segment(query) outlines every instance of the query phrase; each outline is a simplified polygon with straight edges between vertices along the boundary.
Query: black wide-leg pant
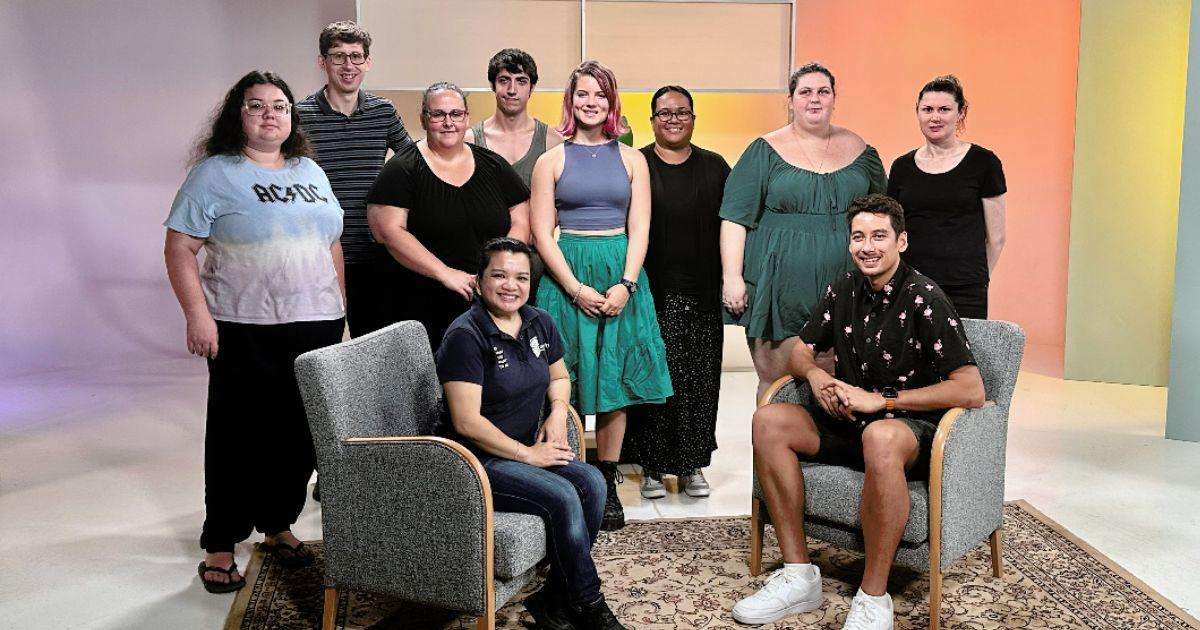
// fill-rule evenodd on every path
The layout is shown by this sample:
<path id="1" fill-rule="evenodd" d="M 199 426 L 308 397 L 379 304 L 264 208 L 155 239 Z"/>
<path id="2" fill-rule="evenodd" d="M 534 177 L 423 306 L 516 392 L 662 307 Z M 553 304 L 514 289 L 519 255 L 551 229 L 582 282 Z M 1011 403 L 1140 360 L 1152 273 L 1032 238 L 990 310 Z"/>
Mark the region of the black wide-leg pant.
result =
<path id="1" fill-rule="evenodd" d="M 296 357 L 305 352 L 340 342 L 345 320 L 334 320 L 262 325 L 218 321 L 218 355 L 208 361 L 209 379 L 205 447 L 205 520 L 199 544 L 209 553 L 228 552 L 255 529 L 269 536 L 289 529 L 302 510 L 315 461 L 311 436 L 293 368 Z"/>

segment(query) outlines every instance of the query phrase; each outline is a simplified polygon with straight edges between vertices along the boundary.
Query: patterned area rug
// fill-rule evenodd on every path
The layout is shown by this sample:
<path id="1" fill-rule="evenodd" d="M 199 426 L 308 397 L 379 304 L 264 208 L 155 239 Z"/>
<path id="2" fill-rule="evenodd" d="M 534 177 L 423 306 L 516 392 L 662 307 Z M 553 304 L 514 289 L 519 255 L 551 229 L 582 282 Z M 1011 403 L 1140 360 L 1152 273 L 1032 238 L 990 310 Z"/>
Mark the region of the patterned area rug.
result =
<path id="1" fill-rule="evenodd" d="M 1197 630 L 1200 623 L 1023 501 L 1005 506 L 1004 577 L 992 578 L 988 546 L 983 543 L 945 573 L 942 618 L 944 629 L 984 630 L 996 628 Z M 749 517 L 632 522 L 620 532 L 602 534 L 594 550 L 607 598 L 620 619 L 631 629 L 738 628 L 729 613 L 735 601 L 759 588 L 769 573 L 752 579 L 747 571 Z M 256 550 L 247 570 L 248 585 L 234 600 L 225 630 L 282 630 L 319 628 L 322 607 L 321 546 L 315 543 L 318 562 L 304 570 L 286 572 Z M 358 593 L 341 598 L 338 629 L 363 630 L 475 628 L 475 619 L 416 607 L 382 597 Z M 783 629 L 816 628 L 841 629 L 863 566 L 862 556 L 816 542 L 812 556 L 822 570 L 826 602 L 823 608 L 761 628 Z M 897 629 L 927 628 L 929 621 L 927 577 L 897 569 L 889 588 L 895 600 Z M 519 603 L 528 590 L 498 612 L 497 628 L 520 629 L 532 627 L 532 619 Z M 776 568 L 780 559 L 770 527 L 764 556 L 765 569 Z"/>

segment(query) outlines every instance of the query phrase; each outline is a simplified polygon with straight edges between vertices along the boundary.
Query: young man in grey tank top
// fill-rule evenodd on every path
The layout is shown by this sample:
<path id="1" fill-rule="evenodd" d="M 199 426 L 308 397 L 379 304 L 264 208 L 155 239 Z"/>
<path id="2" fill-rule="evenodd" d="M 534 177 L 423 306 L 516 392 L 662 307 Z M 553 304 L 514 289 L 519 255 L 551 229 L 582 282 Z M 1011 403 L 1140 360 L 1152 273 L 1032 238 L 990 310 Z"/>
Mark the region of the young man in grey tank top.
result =
<path id="1" fill-rule="evenodd" d="M 547 150 L 563 142 L 563 138 L 551 127 L 529 115 L 527 107 L 538 80 L 537 66 L 533 58 L 522 49 L 506 48 L 495 54 L 489 61 L 487 76 L 495 96 L 496 108 L 493 115 L 472 126 L 465 136 L 465 141 L 492 150 L 506 159 L 514 168 L 526 185 L 530 185 L 533 169 L 538 157 Z M 544 271 L 540 257 L 534 252 L 531 262 L 530 304 L 536 304 L 537 289 Z"/>
<path id="2" fill-rule="evenodd" d="M 559 134 L 544 123 L 531 117 L 526 109 L 538 80 L 536 63 L 528 53 L 518 49 L 508 48 L 498 52 L 489 61 L 487 76 L 494 93 L 496 104 L 495 114 L 471 127 L 464 140 L 495 151 L 511 163 L 528 187 L 534 165 L 540 154 L 564 141 Z"/>

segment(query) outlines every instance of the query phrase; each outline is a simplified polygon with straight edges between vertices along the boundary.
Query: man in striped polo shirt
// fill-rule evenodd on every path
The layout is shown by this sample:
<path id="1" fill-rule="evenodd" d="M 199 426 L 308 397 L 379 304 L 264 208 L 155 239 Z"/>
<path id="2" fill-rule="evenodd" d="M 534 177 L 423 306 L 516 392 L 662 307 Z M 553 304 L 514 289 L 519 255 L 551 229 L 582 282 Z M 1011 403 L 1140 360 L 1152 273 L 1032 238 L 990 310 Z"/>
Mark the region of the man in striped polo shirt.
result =
<path id="1" fill-rule="evenodd" d="M 389 324 L 383 304 L 386 293 L 375 278 L 373 259 L 379 246 L 372 239 L 366 220 L 365 198 L 383 166 L 389 148 L 394 151 L 412 142 L 393 104 L 388 100 L 361 90 L 360 86 L 372 63 L 369 54 L 371 36 L 351 20 L 330 23 L 320 34 L 318 66 L 328 75 L 325 87 L 296 104 L 301 125 L 315 149 L 315 160 L 328 176 L 334 193 L 345 212 L 341 241 L 344 253 L 347 300 L 347 320 L 351 336 L 356 337 Z"/>

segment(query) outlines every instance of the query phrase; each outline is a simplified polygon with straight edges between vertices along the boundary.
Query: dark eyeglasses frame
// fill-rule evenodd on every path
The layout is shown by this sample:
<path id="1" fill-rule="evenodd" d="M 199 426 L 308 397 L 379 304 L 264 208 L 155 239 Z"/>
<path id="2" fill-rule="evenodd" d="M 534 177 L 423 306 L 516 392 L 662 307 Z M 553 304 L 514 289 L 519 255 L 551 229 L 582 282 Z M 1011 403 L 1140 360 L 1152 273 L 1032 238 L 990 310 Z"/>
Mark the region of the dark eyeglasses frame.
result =
<path id="1" fill-rule="evenodd" d="M 339 66 L 344 65 L 348 61 L 353 65 L 358 66 L 363 64 L 368 60 L 368 55 L 356 52 L 352 53 L 335 52 L 323 55 L 332 65 Z M 359 56 L 359 59 L 356 61 L 354 56 Z M 342 61 L 336 61 L 340 57 Z"/>
<path id="2" fill-rule="evenodd" d="M 443 122 L 448 116 L 452 122 L 463 122 L 468 114 L 467 110 L 452 110 L 448 112 L 439 110 L 433 111 L 427 109 L 423 111 L 427 119 L 431 122 Z"/>
<path id="3" fill-rule="evenodd" d="M 676 119 L 682 122 L 687 122 L 695 118 L 695 113 L 692 111 L 676 111 L 660 110 L 653 113 L 652 116 L 662 122 L 668 122 L 673 119 Z"/>

